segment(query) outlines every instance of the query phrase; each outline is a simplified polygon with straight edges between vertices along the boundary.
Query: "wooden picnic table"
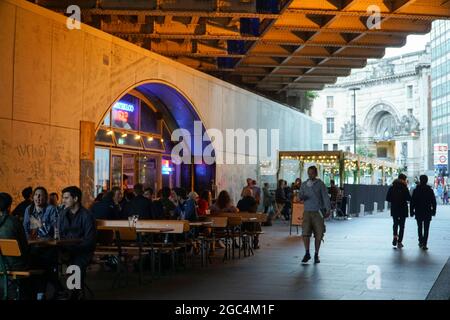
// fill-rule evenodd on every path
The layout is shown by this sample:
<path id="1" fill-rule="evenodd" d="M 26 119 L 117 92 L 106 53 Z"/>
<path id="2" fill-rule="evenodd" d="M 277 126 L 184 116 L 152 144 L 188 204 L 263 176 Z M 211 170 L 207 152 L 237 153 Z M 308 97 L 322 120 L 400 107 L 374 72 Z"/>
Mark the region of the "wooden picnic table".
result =
<path id="1" fill-rule="evenodd" d="M 170 228 L 153 228 L 138 227 L 140 228 L 136 228 L 136 232 L 139 233 L 165 233 L 174 231 L 176 229 Z"/>
<path id="2" fill-rule="evenodd" d="M 52 247 L 67 246 L 74 245 L 78 244 L 82 242 L 82 239 L 62 239 L 58 240 L 52 239 L 34 239 L 32 240 L 28 240 L 28 244 L 34 246 L 45 246 Z"/>
<path id="3" fill-rule="evenodd" d="M 212 225 L 214 223 L 211 221 L 198 221 L 196 222 L 189 222 L 189 224 L 191 227 L 195 227 L 208 226 Z"/>
<path id="4" fill-rule="evenodd" d="M 164 233 L 174 231 L 174 229 L 173 228 L 163 227 L 139 227 L 119 226 L 97 226 L 97 230 L 110 230 L 114 231 L 127 230 L 134 230 L 138 233 Z"/>

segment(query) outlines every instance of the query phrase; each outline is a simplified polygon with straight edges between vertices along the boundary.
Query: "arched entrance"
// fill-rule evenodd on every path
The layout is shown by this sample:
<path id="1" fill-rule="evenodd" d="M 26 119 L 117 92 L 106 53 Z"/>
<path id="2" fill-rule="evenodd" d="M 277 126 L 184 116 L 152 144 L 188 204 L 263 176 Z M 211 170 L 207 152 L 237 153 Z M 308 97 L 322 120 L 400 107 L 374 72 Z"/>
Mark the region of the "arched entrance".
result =
<path id="1" fill-rule="evenodd" d="M 214 184 L 215 176 L 215 165 L 195 164 L 193 160 L 189 163 L 176 164 L 172 162 L 171 151 L 177 142 L 171 141 L 171 133 L 178 128 L 186 129 L 190 134 L 191 146 L 194 146 L 195 122 L 202 122 L 202 135 L 205 130 L 203 123 L 194 106 L 182 92 L 170 84 L 160 81 L 146 81 L 138 84 L 130 88 L 117 99 L 105 114 L 102 121 L 96 126 L 95 147 L 94 182 L 94 195 L 117 186 L 123 189 L 131 189 L 134 184 L 139 183 L 151 188 L 156 192 L 163 187 L 175 188 L 179 187 L 200 192 L 205 189 L 211 189 Z M 191 157 L 197 156 L 194 152 L 203 151 L 192 148 Z M 205 141 L 203 147 L 210 143 Z"/>
<path id="2" fill-rule="evenodd" d="M 367 114 L 365 120 L 365 128 L 367 128 L 368 135 L 367 140 L 370 150 L 373 151 L 377 158 L 387 160 L 391 160 L 395 158 L 395 137 L 398 130 L 399 118 L 394 106 L 385 101 L 383 101 L 373 106 Z"/>

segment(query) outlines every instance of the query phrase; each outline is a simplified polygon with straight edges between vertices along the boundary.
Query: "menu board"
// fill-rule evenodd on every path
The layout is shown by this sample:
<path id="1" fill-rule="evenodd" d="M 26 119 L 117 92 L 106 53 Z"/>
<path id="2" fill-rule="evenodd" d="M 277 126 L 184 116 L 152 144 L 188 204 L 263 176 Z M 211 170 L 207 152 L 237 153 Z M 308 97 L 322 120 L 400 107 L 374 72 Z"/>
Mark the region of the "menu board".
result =
<path id="1" fill-rule="evenodd" d="M 303 221 L 304 209 L 304 204 L 299 202 L 293 202 L 292 205 L 292 212 L 291 225 L 298 226 L 302 226 Z"/>

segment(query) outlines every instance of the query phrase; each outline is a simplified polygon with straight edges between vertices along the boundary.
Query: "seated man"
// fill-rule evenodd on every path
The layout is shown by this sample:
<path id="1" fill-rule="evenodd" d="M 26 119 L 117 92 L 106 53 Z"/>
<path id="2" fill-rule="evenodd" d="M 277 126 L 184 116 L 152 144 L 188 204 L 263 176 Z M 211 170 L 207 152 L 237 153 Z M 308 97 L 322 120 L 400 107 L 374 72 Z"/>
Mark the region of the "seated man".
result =
<path id="1" fill-rule="evenodd" d="M 24 229 L 17 216 L 11 216 L 10 211 L 12 200 L 11 196 L 6 193 L 0 193 L 0 239 L 10 239 L 17 240 L 21 253 L 21 257 L 5 257 L 3 262 L 8 270 L 13 270 L 15 271 L 28 269 L 29 264 L 28 245 Z M 19 283 L 22 289 L 29 289 L 25 280 Z M 30 293 L 26 292 L 26 297 Z"/>
<path id="2" fill-rule="evenodd" d="M 121 209 L 119 204 L 121 196 L 121 191 L 118 187 L 114 187 L 111 191 L 107 192 L 103 197 L 101 201 L 95 202 L 91 207 L 90 211 L 94 215 L 95 219 L 116 220 L 121 220 Z"/>
<path id="3" fill-rule="evenodd" d="M 10 213 L 14 216 L 18 216 L 19 220 L 23 223 L 23 220 L 26 208 L 33 203 L 32 196 L 33 190 L 31 186 L 22 190 L 22 195 L 24 199 L 23 201 L 19 203 L 15 209 Z"/>
<path id="4" fill-rule="evenodd" d="M 128 205 L 124 207 L 124 215 L 128 217 L 134 215 L 138 215 L 140 219 L 152 219 L 152 201 L 148 199 L 148 198 L 144 196 L 144 189 L 142 184 L 139 183 L 134 185 L 133 191 L 135 195 Z"/>
<path id="5" fill-rule="evenodd" d="M 96 228 L 95 219 L 91 212 L 82 206 L 81 203 L 82 192 L 77 186 L 70 186 L 62 190 L 63 196 L 63 201 L 66 209 L 62 212 L 59 223 L 59 234 L 61 239 L 79 239 L 82 241 L 78 244 L 64 247 L 66 256 L 67 256 L 69 265 L 76 265 L 80 268 L 81 274 L 81 285 L 83 285 L 87 268 L 93 256 L 96 243 Z M 78 298 L 80 294 L 80 290 L 75 290 L 71 298 Z"/>

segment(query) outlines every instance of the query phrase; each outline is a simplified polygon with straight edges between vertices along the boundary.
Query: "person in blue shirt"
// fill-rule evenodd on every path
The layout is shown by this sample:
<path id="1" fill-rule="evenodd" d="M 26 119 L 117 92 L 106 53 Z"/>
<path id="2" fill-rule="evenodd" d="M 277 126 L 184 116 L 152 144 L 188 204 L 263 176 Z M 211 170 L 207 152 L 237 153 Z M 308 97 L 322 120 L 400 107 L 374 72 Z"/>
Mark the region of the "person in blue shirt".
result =
<path id="1" fill-rule="evenodd" d="M 48 191 L 41 186 L 34 189 L 32 196 L 33 202 L 25 211 L 23 226 L 28 239 L 41 238 L 54 238 L 55 226 L 57 225 L 58 211 L 56 207 L 48 203 Z M 44 269 L 45 273 L 43 279 L 39 284 L 37 289 L 40 299 L 45 299 L 47 283 L 52 284 L 56 291 L 61 291 L 62 287 L 58 280 L 57 263 L 57 252 L 56 248 L 48 248 L 32 247 L 30 251 L 35 267 L 39 269 Z"/>
<path id="2" fill-rule="evenodd" d="M 188 200 L 184 203 L 184 219 L 190 221 L 197 221 L 198 219 L 197 206 L 197 202 L 199 198 L 198 194 L 197 193 L 193 191 L 194 192 L 190 192 L 188 196 Z"/>
<path id="3" fill-rule="evenodd" d="M 32 197 L 33 203 L 26 208 L 23 223 L 27 238 L 54 238 L 54 229 L 57 222 L 57 218 L 58 214 L 57 209 L 55 206 L 48 204 L 48 193 L 46 189 L 40 186 L 34 189 Z"/>

